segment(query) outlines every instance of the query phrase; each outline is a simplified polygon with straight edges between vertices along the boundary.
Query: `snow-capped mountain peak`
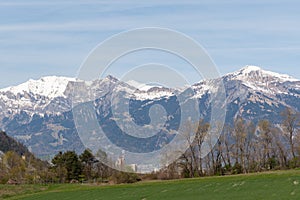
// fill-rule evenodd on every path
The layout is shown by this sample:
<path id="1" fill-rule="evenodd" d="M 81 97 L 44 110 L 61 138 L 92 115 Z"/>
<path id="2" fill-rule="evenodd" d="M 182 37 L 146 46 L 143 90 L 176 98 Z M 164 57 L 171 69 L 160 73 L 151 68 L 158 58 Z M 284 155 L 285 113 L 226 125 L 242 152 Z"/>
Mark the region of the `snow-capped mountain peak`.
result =
<path id="1" fill-rule="evenodd" d="M 53 76 L 47 76 L 36 80 L 31 79 L 19 85 L 6 88 L 0 90 L 0 105 L 1 115 L 0 120 L 5 117 L 11 117 L 15 114 L 23 112 L 27 113 L 31 116 L 35 114 L 39 114 L 42 115 L 46 113 L 59 113 L 68 110 L 70 107 L 68 103 L 68 98 L 65 94 L 67 87 L 69 82 L 77 80 L 74 78 L 72 78 Z M 60 100 L 57 99 L 60 98 Z"/>
<path id="2" fill-rule="evenodd" d="M 245 73 L 249 73 L 255 71 L 261 71 L 262 69 L 261 68 L 257 66 L 247 65 L 247 66 L 241 69 L 240 71 L 243 71 Z"/>
<path id="3" fill-rule="evenodd" d="M 280 74 L 278 73 L 265 70 L 257 66 L 251 66 L 249 65 L 237 71 L 226 75 L 226 77 L 228 77 L 231 79 L 244 81 L 261 82 L 265 82 L 263 83 L 270 82 L 293 82 L 300 81 L 288 75 L 284 74 Z"/>
<path id="4" fill-rule="evenodd" d="M 31 79 L 28 81 L 19 85 L 6 88 L 0 90 L 0 93 L 10 92 L 15 95 L 28 93 L 29 94 L 39 95 L 47 97 L 51 99 L 56 98 L 54 97 L 64 96 L 64 92 L 67 86 L 70 81 L 76 81 L 76 79 L 74 78 L 63 77 L 53 76 L 46 76 L 36 80 Z"/>
<path id="5" fill-rule="evenodd" d="M 246 66 L 240 70 L 226 75 L 224 77 L 225 80 L 234 82 L 236 81 L 240 82 L 240 84 L 249 88 L 254 92 L 262 92 L 266 95 L 269 95 L 273 97 L 279 94 L 284 94 L 289 95 L 291 87 L 295 89 L 300 89 L 300 80 L 294 78 L 290 76 L 285 74 L 281 74 L 261 69 L 260 67 L 254 66 Z"/>
<path id="6" fill-rule="evenodd" d="M 78 137 L 72 116 L 72 104 L 77 97 L 73 92 L 78 90 L 78 103 L 85 103 L 90 98 L 96 108 L 98 121 L 107 127 L 112 134 L 117 129 L 105 125 L 122 118 L 126 120 L 134 119 L 137 123 L 142 121 L 149 118 L 151 105 L 159 104 L 171 112 L 167 118 L 173 121 L 175 125 L 180 123 L 179 106 L 175 96 L 192 89 L 194 93 L 187 97 L 187 104 L 191 97 L 198 100 L 201 117 L 210 120 L 210 111 L 211 97 L 217 89 L 216 84 L 223 82 L 226 92 L 226 101 L 220 103 L 227 109 L 226 118 L 226 123 L 233 123 L 235 116 L 240 116 L 255 123 L 262 119 L 267 119 L 275 123 L 281 122 L 278 115 L 285 107 L 290 107 L 300 112 L 300 81 L 289 76 L 267 71 L 255 66 L 247 66 L 237 72 L 231 73 L 217 79 L 204 80 L 183 90 L 178 90 L 170 88 L 145 86 L 141 88 L 139 83 L 119 80 L 111 76 L 91 81 L 87 81 L 71 78 L 51 76 L 42 78 L 38 80 L 30 80 L 20 85 L 7 88 L 0 90 L 0 128 L 8 132 L 17 138 L 39 155 L 54 153 L 63 149 L 74 149 L 74 143 L 77 150 L 83 148 Z M 113 116 L 111 105 L 112 99 L 116 104 L 116 108 L 121 108 L 118 116 Z M 123 112 L 124 105 L 130 105 L 130 114 Z M 130 103 L 123 104 L 123 100 Z M 168 121 L 167 126 L 171 125 Z"/>
<path id="7" fill-rule="evenodd" d="M 140 91 L 144 91 L 146 92 L 151 89 L 156 88 L 163 88 L 163 86 L 161 86 L 150 84 L 141 83 L 134 80 L 128 80 L 130 81 L 126 81 L 126 83 L 140 90 Z"/>
<path id="8" fill-rule="evenodd" d="M 73 87 L 77 87 L 81 88 L 84 95 L 88 88 L 96 97 L 100 97 L 114 90 L 126 91 L 133 98 L 140 100 L 166 98 L 174 95 L 175 90 L 170 88 L 158 87 L 154 87 L 151 85 L 142 85 L 132 81 L 124 82 L 112 76 L 108 76 L 102 79 L 91 81 L 85 81 L 74 78 L 52 76 L 48 76 L 35 80 L 30 80 L 17 86 L 8 87 L 0 90 L 0 109 L 2 112 L 2 117 L 9 116 L 22 111 L 25 111 L 31 114 L 58 113 L 71 109 L 72 93 Z M 266 95 L 273 97 L 277 94 L 289 94 L 291 88 L 300 90 L 300 81 L 288 75 L 280 74 L 264 70 L 256 66 L 247 66 L 238 71 L 226 75 L 219 79 L 221 80 L 240 85 L 247 90 L 249 89 L 253 92 L 262 92 Z M 215 85 L 214 80 L 204 80 L 191 87 L 195 93 L 194 98 L 202 98 L 204 94 L 208 94 L 214 89 Z M 300 97 L 300 95 L 295 93 L 294 96 Z"/>

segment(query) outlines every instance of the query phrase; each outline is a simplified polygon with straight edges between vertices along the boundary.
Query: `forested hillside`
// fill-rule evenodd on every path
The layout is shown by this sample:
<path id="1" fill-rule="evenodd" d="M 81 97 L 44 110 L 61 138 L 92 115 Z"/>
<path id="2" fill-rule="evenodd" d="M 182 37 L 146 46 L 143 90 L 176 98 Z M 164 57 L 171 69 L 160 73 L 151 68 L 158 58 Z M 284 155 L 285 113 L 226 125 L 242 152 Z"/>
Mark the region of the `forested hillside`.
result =
<path id="1" fill-rule="evenodd" d="M 5 153 L 9 151 L 13 151 L 20 155 L 30 154 L 30 153 L 26 147 L 21 143 L 17 141 L 11 137 L 8 136 L 5 132 L 1 131 L 0 132 L 0 152 L 1 150 L 4 154 Z"/>

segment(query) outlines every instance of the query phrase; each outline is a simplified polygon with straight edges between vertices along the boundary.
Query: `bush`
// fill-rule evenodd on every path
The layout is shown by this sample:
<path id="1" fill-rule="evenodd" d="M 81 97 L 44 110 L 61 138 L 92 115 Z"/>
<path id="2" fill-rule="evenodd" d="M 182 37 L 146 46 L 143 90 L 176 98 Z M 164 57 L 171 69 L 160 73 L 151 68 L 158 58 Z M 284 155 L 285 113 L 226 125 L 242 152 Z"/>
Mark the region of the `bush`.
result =
<path id="1" fill-rule="evenodd" d="M 289 164 L 288 165 L 290 169 L 293 169 L 297 167 L 299 162 L 298 158 L 294 158 L 294 159 L 289 160 Z"/>
<path id="2" fill-rule="evenodd" d="M 239 163 L 235 163 L 235 165 L 233 167 L 233 174 L 239 174 L 243 173 L 243 169 L 241 165 Z"/>
<path id="3" fill-rule="evenodd" d="M 141 180 L 137 174 L 133 173 L 119 172 L 115 172 L 111 177 L 111 181 L 116 184 L 127 183 L 133 183 L 137 182 Z"/>

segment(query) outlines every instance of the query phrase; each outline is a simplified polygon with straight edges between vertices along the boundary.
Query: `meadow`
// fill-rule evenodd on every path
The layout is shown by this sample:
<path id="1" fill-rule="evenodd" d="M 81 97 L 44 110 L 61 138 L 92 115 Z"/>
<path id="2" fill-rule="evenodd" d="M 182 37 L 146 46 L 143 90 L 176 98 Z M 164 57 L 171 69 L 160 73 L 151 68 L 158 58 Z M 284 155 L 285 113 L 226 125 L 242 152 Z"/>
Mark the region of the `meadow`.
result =
<path id="1" fill-rule="evenodd" d="M 268 200 L 281 199 L 279 200 L 290 199 L 300 199 L 300 170 L 291 170 L 289 171 L 280 171 L 263 173 L 218 177 L 213 177 L 165 181 L 159 181 L 141 182 L 133 184 L 129 184 L 106 186 L 87 185 L 77 184 L 45 185 L 24 185 L 14 186 L 0 185 L 0 199 L 13 199 L 36 200 L 40 199 L 47 200 L 54 199 L 65 200 L 69 199 L 76 200 L 87 200 L 91 199 L 96 200 L 116 199 L 125 200 L 160 200 L 171 200 L 182 199 L 186 200 L 203 199 L 214 199 L 230 200 L 239 199 L 248 200 L 253 199 Z"/>

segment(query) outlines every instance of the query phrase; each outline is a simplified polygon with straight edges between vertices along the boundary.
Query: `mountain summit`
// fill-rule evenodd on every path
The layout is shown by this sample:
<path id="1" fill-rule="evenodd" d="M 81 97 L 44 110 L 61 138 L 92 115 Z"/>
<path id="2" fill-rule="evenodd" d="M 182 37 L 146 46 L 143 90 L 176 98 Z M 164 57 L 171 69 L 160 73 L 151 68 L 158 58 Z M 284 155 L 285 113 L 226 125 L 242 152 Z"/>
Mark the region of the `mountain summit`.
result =
<path id="1" fill-rule="evenodd" d="M 14 86 L 6 88 L 0 90 L 0 93 L 10 92 L 14 95 L 30 94 L 43 96 L 45 97 L 52 98 L 52 99 L 57 97 L 64 96 L 64 90 L 65 92 L 67 86 L 70 81 L 76 81 L 76 79 L 75 78 L 71 78 L 54 76 L 47 76 L 41 78 L 37 80 L 33 80 L 31 79 L 28 81 L 17 86 Z"/>
<path id="2" fill-rule="evenodd" d="M 115 127 L 108 126 L 109 122 L 116 119 L 110 109 L 110 104 L 111 98 L 114 93 L 123 98 L 130 99 L 130 114 L 137 124 L 149 124 L 149 110 L 152 105 L 158 104 L 164 106 L 170 111 L 167 123 L 175 125 L 179 123 L 180 119 L 176 110 L 176 94 L 184 91 L 174 89 L 164 88 L 152 88 L 148 90 L 140 90 L 117 79 L 110 76 L 103 79 L 87 82 L 72 78 L 51 76 L 49 77 L 44 77 L 38 80 L 30 80 L 22 84 L 0 90 L 0 128 L 26 145 L 33 152 L 39 156 L 43 156 L 56 153 L 68 149 L 80 151 L 84 148 L 77 133 L 72 114 L 72 92 L 75 86 L 82 88 L 83 92 L 90 89 L 95 93 L 94 105 L 97 110 L 97 118 L 101 123 L 105 123 L 107 130 L 112 133 L 116 133 Z M 227 109 L 226 118 L 226 123 L 232 123 L 235 117 L 240 116 L 255 123 L 262 119 L 267 119 L 275 124 L 281 121 L 279 113 L 288 107 L 300 112 L 300 81 L 287 75 L 267 71 L 255 66 L 246 66 L 240 70 L 232 73 L 227 74 L 217 80 L 223 80 L 226 92 L 226 105 Z M 211 92 L 214 88 L 214 80 L 204 80 L 191 86 L 195 94 L 190 97 L 198 100 L 202 118 L 210 119 L 209 113 L 210 98 Z M 120 113 L 119 118 L 128 119 L 128 113 Z"/>
<path id="3" fill-rule="evenodd" d="M 263 70 L 262 68 L 255 66 L 246 66 L 240 70 L 226 75 L 227 76 L 232 77 L 230 78 L 235 79 L 243 81 L 251 80 L 265 82 L 273 81 L 284 82 L 291 82 L 300 81 L 290 76 L 285 74 L 281 74 L 269 71 Z"/>

